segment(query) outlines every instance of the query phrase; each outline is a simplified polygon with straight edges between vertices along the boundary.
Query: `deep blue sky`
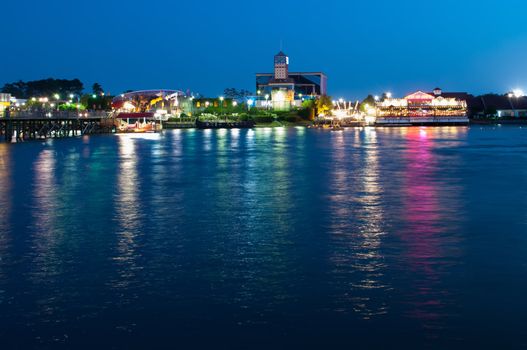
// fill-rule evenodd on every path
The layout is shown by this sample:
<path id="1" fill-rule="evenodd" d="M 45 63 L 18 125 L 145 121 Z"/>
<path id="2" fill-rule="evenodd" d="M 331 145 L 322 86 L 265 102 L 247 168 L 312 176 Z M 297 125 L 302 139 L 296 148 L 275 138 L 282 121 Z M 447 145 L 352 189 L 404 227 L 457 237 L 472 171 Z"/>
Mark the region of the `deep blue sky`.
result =
<path id="1" fill-rule="evenodd" d="M 81 79 L 88 88 L 96 81 L 113 94 L 129 89 L 172 88 L 195 91 L 210 95 L 221 94 L 225 87 L 245 88 L 254 91 L 254 73 L 272 70 L 273 55 L 280 49 L 280 40 L 291 61 L 291 71 L 324 71 L 329 77 L 329 93 L 335 97 L 361 98 L 368 93 L 381 93 L 388 90 L 399 96 L 416 89 L 431 89 L 437 86 L 449 91 L 490 92 L 504 92 L 514 88 L 527 88 L 527 1 L 521 0 L 368 1 L 338 0 L 249 1 L 245 0 L 130 1 L 40 1 L 30 0 L 23 3 L 12 1 L 4 3 L 0 25 L 3 40 L 0 55 L 0 84 L 16 80 L 31 80 L 50 77 Z"/>

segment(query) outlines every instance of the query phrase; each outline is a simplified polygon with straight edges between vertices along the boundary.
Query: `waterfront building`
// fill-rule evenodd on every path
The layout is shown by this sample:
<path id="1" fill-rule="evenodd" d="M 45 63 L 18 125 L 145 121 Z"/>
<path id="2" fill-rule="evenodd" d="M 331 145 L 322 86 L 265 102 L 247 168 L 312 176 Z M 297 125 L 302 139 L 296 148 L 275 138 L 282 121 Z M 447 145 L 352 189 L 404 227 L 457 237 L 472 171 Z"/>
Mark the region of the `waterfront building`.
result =
<path id="1" fill-rule="evenodd" d="M 189 114 L 192 110 L 192 98 L 186 95 L 184 92 L 176 90 L 143 90 L 126 93 L 116 96 L 112 101 L 112 107 L 115 113 L 136 113 L 147 114 L 158 119 L 166 119 L 169 117 L 178 117 L 183 113 Z"/>
<path id="2" fill-rule="evenodd" d="M 511 119 L 516 118 L 527 118 L 527 96 L 518 95 L 513 93 L 502 95 L 491 94 L 475 97 L 469 100 L 469 109 L 471 112 L 472 117 L 476 118 L 490 116 L 495 116 L 499 118 Z"/>
<path id="3" fill-rule="evenodd" d="M 0 93 L 0 117 L 4 116 L 5 110 L 9 108 L 11 103 L 11 95 L 6 93 Z"/>
<path id="4" fill-rule="evenodd" d="M 464 93 L 444 93 L 438 88 L 431 93 L 427 93 L 420 91 L 413 93 L 402 98 L 387 98 L 377 103 L 375 111 L 376 115 L 376 123 L 381 125 L 384 124 L 414 124 L 418 125 L 433 124 L 455 124 L 468 123 L 467 110 L 467 101 L 463 98 L 469 94 Z"/>
<path id="5" fill-rule="evenodd" d="M 268 108 L 276 110 L 288 110 L 292 107 L 301 105 L 303 100 L 308 99 L 313 99 L 327 94 L 327 78 L 325 74 L 321 72 L 289 72 L 289 66 L 290 62 L 288 56 L 281 51 L 274 57 L 274 73 L 256 73 L 256 86 L 257 96 L 256 107 L 263 108 Z"/>
<path id="6" fill-rule="evenodd" d="M 166 121 L 174 117 L 180 117 L 183 113 L 190 114 L 192 110 L 192 98 L 177 90 L 144 90 L 126 93 L 115 97 L 112 101 L 112 112 L 117 122 L 117 128 L 121 131 L 135 131 L 143 132 L 159 130 L 161 126 L 160 121 Z"/>

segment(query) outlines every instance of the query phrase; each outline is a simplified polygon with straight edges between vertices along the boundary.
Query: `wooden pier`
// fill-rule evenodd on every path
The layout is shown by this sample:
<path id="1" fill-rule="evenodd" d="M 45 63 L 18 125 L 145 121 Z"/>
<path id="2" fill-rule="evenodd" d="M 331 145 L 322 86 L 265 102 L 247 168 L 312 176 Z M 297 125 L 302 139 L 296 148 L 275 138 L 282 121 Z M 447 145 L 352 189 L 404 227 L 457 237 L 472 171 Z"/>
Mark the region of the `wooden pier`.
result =
<path id="1" fill-rule="evenodd" d="M 57 138 L 86 135 L 90 134 L 111 133 L 116 132 L 115 119 L 106 113 L 90 113 L 86 112 L 80 113 L 44 113 L 35 112 L 13 115 L 8 115 L 0 118 L 0 135 L 5 142 L 19 142 L 27 140 L 31 140 L 51 138 Z"/>

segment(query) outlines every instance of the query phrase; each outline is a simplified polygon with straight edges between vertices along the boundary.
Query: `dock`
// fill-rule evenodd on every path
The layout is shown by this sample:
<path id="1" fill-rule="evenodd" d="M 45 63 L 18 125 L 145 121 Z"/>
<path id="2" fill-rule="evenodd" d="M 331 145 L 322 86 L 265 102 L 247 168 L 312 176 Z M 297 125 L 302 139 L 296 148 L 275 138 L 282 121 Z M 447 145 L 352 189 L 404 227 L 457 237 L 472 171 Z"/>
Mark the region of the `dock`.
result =
<path id="1" fill-rule="evenodd" d="M 67 112 L 46 113 L 42 112 L 26 112 L 0 118 L 0 135 L 5 142 L 19 142 L 27 140 L 33 140 L 51 138 L 60 138 L 93 134 L 111 133 L 116 132 L 115 125 L 115 120 L 109 113 L 103 112 L 83 112 L 79 113 Z"/>

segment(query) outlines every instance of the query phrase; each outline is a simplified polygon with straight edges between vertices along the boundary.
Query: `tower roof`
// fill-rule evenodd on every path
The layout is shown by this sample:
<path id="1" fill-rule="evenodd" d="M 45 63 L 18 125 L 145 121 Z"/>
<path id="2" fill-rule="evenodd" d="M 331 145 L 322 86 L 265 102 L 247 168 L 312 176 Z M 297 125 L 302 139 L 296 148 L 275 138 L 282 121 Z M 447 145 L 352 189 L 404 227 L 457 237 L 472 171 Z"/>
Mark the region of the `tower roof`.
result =
<path id="1" fill-rule="evenodd" d="M 283 57 L 287 57 L 287 55 L 282 51 L 280 51 L 276 56 L 275 54 L 276 57 L 280 56 Z"/>

